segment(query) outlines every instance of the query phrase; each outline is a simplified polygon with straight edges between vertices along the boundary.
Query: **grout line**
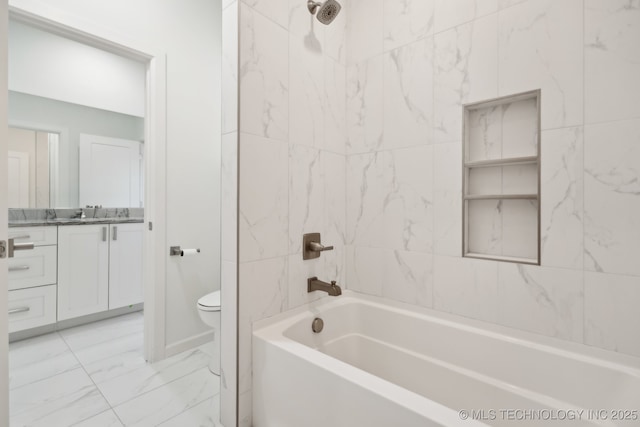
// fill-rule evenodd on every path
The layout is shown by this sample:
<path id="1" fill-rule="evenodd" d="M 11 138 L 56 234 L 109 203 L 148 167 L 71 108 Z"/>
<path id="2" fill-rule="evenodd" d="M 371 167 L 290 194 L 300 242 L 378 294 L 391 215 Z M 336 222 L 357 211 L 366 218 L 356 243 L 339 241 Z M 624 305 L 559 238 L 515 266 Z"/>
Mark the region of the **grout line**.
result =
<path id="1" fill-rule="evenodd" d="M 433 308 L 435 295 L 435 272 L 434 270 L 435 262 L 433 254 L 439 240 L 437 233 L 437 201 L 436 188 L 440 188 L 437 181 L 436 169 L 435 165 L 437 161 L 437 154 L 442 153 L 443 149 L 436 149 L 435 139 L 436 129 L 435 123 L 436 99 L 436 82 L 437 78 L 436 61 L 436 50 L 437 50 L 434 33 L 432 43 L 431 61 L 432 71 L 431 94 L 432 101 L 431 146 L 431 198 L 432 220 L 431 243 L 430 270 L 431 281 L 430 285 L 431 291 L 429 308 Z M 432 20 L 435 27 L 435 5 L 432 5 L 433 9 Z"/>
<path id="2" fill-rule="evenodd" d="M 87 375 L 107 404 L 110 410 L 112 410 L 123 426 L 125 424 L 117 413 L 115 409 L 120 406 L 137 398 L 181 379 L 203 368 L 202 367 L 192 370 L 169 382 L 164 383 L 143 393 L 137 395 L 126 401 L 122 402 L 117 405 L 113 406 L 104 395 L 98 385 L 93 378 L 88 372 L 85 367 L 79 359 L 74 351 L 70 349 L 70 350 L 74 357 L 78 362 L 79 365 Z M 86 418 L 85 420 L 102 413 L 107 411 L 102 411 Z M 67 346 L 69 346 L 64 337 L 61 337 Z M 129 374 L 142 368 L 140 367 L 128 373 Z M 113 379 L 122 377 L 125 374 L 112 378 Z M 143 368 L 152 364 L 146 363 Z M 221 392 L 218 392 L 212 396 L 214 397 Z M 187 350 L 190 351 L 198 350 L 197 349 Z M 104 343 L 109 341 L 105 341 L 100 344 Z M 205 351 L 203 353 L 208 355 Z M 82 420 L 78 422 L 85 421 Z M 162 422 L 168 421 L 166 420 Z"/>
<path id="3" fill-rule="evenodd" d="M 94 385 L 95 388 L 100 394 L 108 406 L 110 410 L 112 410 L 123 426 L 124 424 L 117 414 L 96 383 L 86 369 L 77 356 L 75 352 L 72 349 L 71 352 L 72 354 L 77 361 L 80 367 L 85 373 L 90 380 Z M 79 421 L 79 423 L 100 414 L 107 411 L 102 411 L 88 417 L 83 420 Z M 62 336 L 63 341 L 68 345 L 68 344 Z"/>
<path id="4" fill-rule="evenodd" d="M 187 412 L 206 401 L 215 399 L 216 397 L 220 400 L 221 391 L 221 389 L 219 392 L 214 394 L 213 396 L 206 398 L 201 401 L 196 403 L 192 406 L 177 414 L 161 422 L 158 426 L 159 427 L 168 422 Z M 219 406 L 218 413 L 218 421 L 215 420 L 215 414 L 213 414 L 214 418 L 214 422 L 218 423 L 219 425 L 220 421 L 219 421 L 221 409 Z"/>
<path id="5" fill-rule="evenodd" d="M 166 385 L 170 384 L 183 378 L 207 366 L 208 365 L 204 365 L 191 370 L 180 376 L 168 382 L 164 382 L 158 386 L 136 395 L 132 397 L 132 398 L 117 404 L 112 408 L 118 407 L 122 405 L 139 397 L 154 391 Z M 136 369 L 126 374 L 130 374 L 144 367 L 149 366 L 153 364 L 148 363 L 141 367 Z M 170 357 L 174 357 L 187 352 L 192 351 L 196 351 L 197 349 L 187 350 L 184 352 Z M 197 350 L 208 356 L 208 353 L 201 350 Z M 162 371 L 158 371 L 154 377 L 155 377 Z M 125 375 L 121 375 L 115 378 L 120 378 Z M 162 360 L 167 360 L 166 358 Z"/>
<path id="6" fill-rule="evenodd" d="M 582 202 L 581 211 L 582 233 L 582 285 L 582 343 L 586 345 L 587 327 L 586 298 L 586 283 L 585 260 L 585 196 L 586 192 L 585 177 L 585 151 L 586 146 L 585 141 L 586 115 L 586 51 L 585 47 L 586 35 L 586 20 L 585 1 L 582 1 L 582 66 L 583 78 L 582 87 L 583 91 L 582 96 L 582 128 L 581 135 L 582 139 L 581 156 L 581 174 L 580 178 L 582 185 Z"/>
<path id="7" fill-rule="evenodd" d="M 207 365 L 205 365 L 187 373 L 169 382 L 167 382 L 157 387 L 135 396 L 129 399 L 118 404 L 114 407 L 111 407 L 115 413 L 116 408 L 131 402 L 154 391 L 183 379 L 183 378 L 196 372 L 204 369 L 208 373 L 212 374 L 208 369 Z M 221 393 L 221 390 L 206 399 L 210 399 Z M 180 414 L 190 409 L 196 405 L 193 405 L 180 413 Z M 162 421 L 163 423 L 169 420 L 169 419 Z"/>
<path id="8" fill-rule="evenodd" d="M 84 419 L 78 422 L 71 425 L 70 427 L 76 426 L 88 420 L 89 419 L 102 414 L 109 412 L 113 412 L 116 416 L 117 419 L 118 417 L 118 421 L 123 425 L 121 421 L 115 412 L 112 408 L 110 408 L 103 411 Z"/>
<path id="9" fill-rule="evenodd" d="M 242 0 L 238 0 L 238 8 L 240 8 L 240 5 L 243 4 L 248 8 L 250 8 L 253 14 L 259 15 L 273 24 L 277 26 L 288 33 L 290 32 L 288 27 L 290 18 L 289 15 L 290 11 L 287 12 L 287 27 L 284 26 L 265 14 L 261 11 L 256 9 L 255 6 L 249 4 Z M 227 8 L 232 5 L 230 4 Z"/>
<path id="10" fill-rule="evenodd" d="M 119 339 L 128 338 L 141 333 L 142 333 L 144 337 L 144 331 L 138 331 L 140 332 L 130 333 L 102 341 L 97 342 L 91 345 L 74 350 L 67 342 L 65 338 L 61 335 L 61 337 L 65 342 L 71 351 L 75 354 L 76 351 L 81 351 L 86 349 L 92 347 L 99 345 L 103 345 L 111 342 L 117 339 Z M 97 359 L 100 360 L 105 360 L 103 359 Z"/>

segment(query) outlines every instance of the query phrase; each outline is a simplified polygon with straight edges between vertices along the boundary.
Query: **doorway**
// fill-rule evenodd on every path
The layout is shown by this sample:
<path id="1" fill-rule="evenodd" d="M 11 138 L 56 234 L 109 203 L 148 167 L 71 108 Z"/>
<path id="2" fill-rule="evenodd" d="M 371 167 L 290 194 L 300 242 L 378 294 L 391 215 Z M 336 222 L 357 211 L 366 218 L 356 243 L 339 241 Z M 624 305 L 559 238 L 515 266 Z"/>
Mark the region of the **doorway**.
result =
<path id="1" fill-rule="evenodd" d="M 221 9 L 220 2 L 201 2 L 189 3 L 173 0 L 159 4 L 150 0 L 104 4 L 96 1 L 75 0 L 47 3 L 11 0 L 12 11 L 37 26 L 51 28 L 56 33 L 147 64 L 146 80 L 145 169 L 145 244 L 147 248 L 145 266 L 146 293 L 145 322 L 153 319 L 153 334 L 146 328 L 146 350 L 150 362 L 166 358 L 209 342 L 213 335 L 199 317 L 196 305 L 199 298 L 217 289 L 219 285 L 219 199 L 220 81 L 220 34 Z M 169 256 L 169 246 L 202 249 L 195 256 L 181 258 Z"/>
<path id="2" fill-rule="evenodd" d="M 15 308 L 9 295 L 9 330 L 17 341 L 11 348 L 13 359 L 10 386 L 12 424 L 31 423 L 43 416 L 35 406 L 51 411 L 47 417 L 54 425 L 57 421 L 93 419 L 88 412 L 80 410 L 72 414 L 34 403 L 33 392 L 58 392 L 66 386 L 78 387 L 82 396 L 88 396 L 81 406 L 91 408 L 97 417 L 111 416 L 110 407 L 122 402 L 106 401 L 95 384 L 105 382 L 105 352 L 119 346 L 121 353 L 119 369 L 131 371 L 139 365 L 165 357 L 163 322 L 158 322 L 156 318 L 164 318 L 163 292 L 164 288 L 162 269 L 164 261 L 155 247 L 163 242 L 164 230 L 159 226 L 154 234 L 145 232 L 159 215 L 155 204 L 164 200 L 164 187 L 157 184 L 157 178 L 163 176 L 165 132 L 164 55 L 150 53 L 67 26 L 15 10 L 10 15 L 11 24 L 33 39 L 34 33 L 49 34 L 58 42 L 77 43 L 83 49 L 102 50 L 105 56 L 120 56 L 123 62 L 140 63 L 140 118 L 137 124 L 134 116 L 87 103 L 39 96 L 38 91 L 9 91 L 9 120 L 11 141 L 23 140 L 23 147 L 12 146 L 11 164 L 20 178 L 15 186 L 10 178 L 9 192 L 10 208 L 25 208 L 10 213 L 9 223 L 23 214 L 27 228 L 30 220 L 48 219 L 81 221 L 64 227 L 60 225 L 32 228 L 44 236 L 41 241 L 34 236 L 12 236 L 12 231 L 25 230 L 18 221 L 18 228 L 9 228 L 9 237 L 22 238 L 35 243 L 37 255 L 27 256 L 17 267 L 10 264 L 9 289 L 15 281 L 12 276 L 24 274 L 15 293 L 22 307 Z M 109 134 L 109 122 L 121 131 L 123 123 L 130 122 L 137 141 L 118 142 L 126 146 L 132 168 L 140 173 L 127 199 L 136 201 L 135 206 L 129 203 L 116 206 L 109 201 L 88 204 L 80 201 L 80 169 L 84 167 L 78 143 L 70 148 L 70 141 L 80 134 L 73 124 L 60 118 L 66 114 L 76 116 L 86 127 L 91 121 L 99 137 L 123 136 Z M 63 292 L 57 285 L 65 275 L 80 285 L 99 272 L 95 286 Z M 119 151 L 113 149 L 107 153 L 97 153 L 89 167 L 99 171 L 108 167 L 104 161 Z M 121 219 L 123 213 L 139 208 L 146 206 L 138 221 L 109 222 L 112 215 Z M 131 295 L 132 276 L 142 280 L 144 270 L 144 284 L 140 284 L 140 295 Z M 75 389 L 52 400 L 63 405 L 65 399 L 77 397 Z M 57 117 L 41 118 L 36 114 L 49 111 L 53 103 L 58 112 Z M 22 116 L 10 108 L 17 104 L 32 115 Z M 114 285 L 114 277 L 129 281 L 118 287 Z M 35 140 L 33 153 L 26 143 L 32 136 Z M 139 311 L 143 293 L 146 304 L 145 312 Z M 84 128 L 83 139 L 96 141 Z M 112 249 L 127 246 L 120 257 Z M 44 277 L 41 282 L 33 281 L 29 274 Z M 72 262 L 63 263 L 63 257 L 69 254 Z M 40 71 L 46 73 L 49 63 L 45 62 Z M 66 243 L 69 250 L 55 252 Z M 89 224 L 92 219 L 98 219 L 99 225 Z M 39 338 L 20 340 L 33 335 Z M 95 180 L 107 177 L 104 173 Z"/>

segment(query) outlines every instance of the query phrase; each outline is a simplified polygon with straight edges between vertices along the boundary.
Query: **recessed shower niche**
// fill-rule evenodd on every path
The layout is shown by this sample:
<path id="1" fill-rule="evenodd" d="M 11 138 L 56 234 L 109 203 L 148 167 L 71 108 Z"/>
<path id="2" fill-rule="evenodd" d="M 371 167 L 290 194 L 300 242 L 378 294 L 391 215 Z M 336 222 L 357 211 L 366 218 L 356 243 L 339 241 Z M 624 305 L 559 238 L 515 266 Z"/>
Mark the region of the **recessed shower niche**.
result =
<path id="1" fill-rule="evenodd" d="M 540 91 L 538 90 L 464 106 L 463 189 L 463 256 L 468 257 L 533 264 L 540 264 Z"/>

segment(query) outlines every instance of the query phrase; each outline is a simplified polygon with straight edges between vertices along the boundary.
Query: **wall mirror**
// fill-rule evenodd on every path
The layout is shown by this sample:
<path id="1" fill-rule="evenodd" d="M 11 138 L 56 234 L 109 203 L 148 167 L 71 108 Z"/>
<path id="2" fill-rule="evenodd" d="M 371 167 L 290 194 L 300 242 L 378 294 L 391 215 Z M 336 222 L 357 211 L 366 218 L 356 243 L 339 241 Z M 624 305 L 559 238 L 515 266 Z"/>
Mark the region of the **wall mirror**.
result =
<path id="1" fill-rule="evenodd" d="M 104 207 L 143 207 L 144 187 L 144 109 L 145 68 L 144 64 L 83 45 L 11 19 L 9 27 L 9 59 L 10 71 L 8 104 L 9 126 L 9 208 L 74 208 L 98 205 Z"/>

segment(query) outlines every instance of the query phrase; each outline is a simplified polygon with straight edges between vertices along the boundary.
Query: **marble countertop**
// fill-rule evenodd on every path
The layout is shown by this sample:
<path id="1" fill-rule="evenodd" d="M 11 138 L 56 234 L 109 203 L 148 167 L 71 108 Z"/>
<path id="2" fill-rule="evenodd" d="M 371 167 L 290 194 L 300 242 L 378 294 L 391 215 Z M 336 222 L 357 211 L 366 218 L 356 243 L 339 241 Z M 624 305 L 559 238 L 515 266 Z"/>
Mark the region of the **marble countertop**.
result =
<path id="1" fill-rule="evenodd" d="M 31 209 L 9 208 L 9 227 L 48 226 L 80 225 L 101 224 L 140 223 L 144 222 L 144 208 L 59 208 L 51 209 L 35 208 Z M 82 212 L 85 218 L 78 218 Z"/>
<path id="2" fill-rule="evenodd" d="M 62 218 L 40 219 L 34 219 L 12 220 L 9 221 L 9 227 L 45 226 L 83 225 L 98 224 L 138 223 L 144 222 L 144 218 L 117 217 L 111 218 L 86 218 L 82 219 L 78 218 Z"/>

